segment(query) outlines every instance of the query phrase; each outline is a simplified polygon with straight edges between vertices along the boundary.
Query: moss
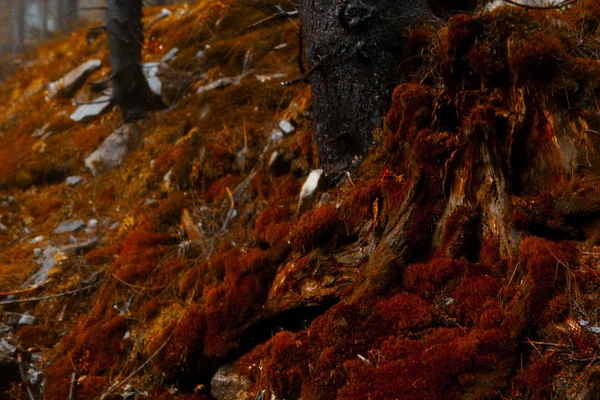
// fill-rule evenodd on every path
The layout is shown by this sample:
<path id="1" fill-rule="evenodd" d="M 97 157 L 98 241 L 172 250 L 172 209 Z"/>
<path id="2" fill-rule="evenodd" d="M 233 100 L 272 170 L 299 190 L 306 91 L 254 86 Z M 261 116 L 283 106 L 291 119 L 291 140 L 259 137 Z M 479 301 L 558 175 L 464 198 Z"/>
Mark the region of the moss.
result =
<path id="1" fill-rule="evenodd" d="M 299 252 L 309 250 L 319 246 L 324 246 L 335 242 L 344 232 L 340 229 L 342 222 L 337 210 L 333 204 L 326 203 L 311 211 L 303 215 L 300 219 L 293 235 L 292 243 L 294 250 Z"/>
<path id="2" fill-rule="evenodd" d="M 522 41 L 517 43 L 511 56 L 511 67 L 514 71 L 521 79 L 546 81 L 551 80 L 568 57 L 559 38 L 541 32 L 532 34 Z"/>

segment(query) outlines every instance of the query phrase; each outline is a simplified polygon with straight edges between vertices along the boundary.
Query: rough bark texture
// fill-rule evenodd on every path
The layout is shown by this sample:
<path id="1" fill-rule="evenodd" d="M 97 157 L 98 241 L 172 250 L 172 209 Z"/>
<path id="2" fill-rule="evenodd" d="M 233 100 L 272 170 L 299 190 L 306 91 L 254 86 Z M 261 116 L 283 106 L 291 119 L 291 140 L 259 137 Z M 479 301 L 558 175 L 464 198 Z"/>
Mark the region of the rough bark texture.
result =
<path id="1" fill-rule="evenodd" d="M 145 104 L 150 96 L 150 90 L 142 70 L 141 59 L 141 50 L 143 42 L 143 33 L 141 20 L 142 14 L 142 0 L 109 0 L 106 26 L 108 33 L 108 37 L 110 52 L 110 60 L 113 77 L 113 101 L 120 106 L 125 122 L 145 117 Z"/>
<path id="2" fill-rule="evenodd" d="M 306 47 L 306 56 L 308 67 L 321 63 L 310 79 L 313 96 L 315 128 L 315 138 L 319 151 L 319 157 L 323 167 L 330 172 L 336 172 L 353 165 L 366 154 L 371 143 L 373 130 L 381 124 L 383 113 L 389 108 L 391 91 L 399 82 L 401 65 L 404 58 L 404 31 L 409 25 L 432 17 L 432 10 L 439 15 L 462 11 L 471 11 L 477 6 L 477 0 L 457 0 L 453 1 L 423 0 L 396 1 L 350 0 L 323 1 L 317 0 L 299 0 L 298 5 Z"/>
<path id="3" fill-rule="evenodd" d="M 397 82 L 397 71 L 402 55 L 402 32 L 408 25 L 428 15 L 429 11 L 426 0 L 413 0 L 400 2 L 389 0 L 376 2 L 365 0 L 335 1 L 301 0 L 298 4 L 306 45 L 306 58 L 309 67 L 321 62 L 320 66 L 310 78 L 314 103 L 315 137 L 319 150 L 320 161 L 327 171 L 340 170 L 351 165 L 356 158 L 365 155 L 371 142 L 373 129 L 379 125 L 384 111 L 388 108 L 390 95 Z"/>

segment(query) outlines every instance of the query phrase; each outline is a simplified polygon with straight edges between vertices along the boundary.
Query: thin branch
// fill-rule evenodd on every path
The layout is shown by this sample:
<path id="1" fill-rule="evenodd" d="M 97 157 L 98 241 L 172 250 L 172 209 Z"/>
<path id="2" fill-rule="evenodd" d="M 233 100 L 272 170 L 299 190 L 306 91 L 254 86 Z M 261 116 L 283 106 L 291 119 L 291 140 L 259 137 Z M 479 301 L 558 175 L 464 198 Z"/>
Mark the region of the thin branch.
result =
<path id="1" fill-rule="evenodd" d="M 282 9 L 281 9 L 276 13 L 257 22 L 243 29 L 245 30 L 249 30 L 265 23 L 272 21 L 281 20 L 281 19 L 297 17 L 298 15 L 298 11 L 291 11 L 289 12 Z"/>
<path id="2" fill-rule="evenodd" d="M 281 86 L 290 86 L 298 83 L 305 80 L 306 79 L 311 75 L 321 66 L 322 62 L 322 60 L 316 63 L 303 74 L 300 76 L 289 81 L 287 81 L 281 82 Z"/>
<path id="3" fill-rule="evenodd" d="M 553 5 L 545 6 L 538 6 L 518 3 L 518 2 L 511 0 L 503 0 L 503 1 L 512 5 L 526 9 L 533 10 L 549 10 L 560 9 L 572 4 L 573 4 L 580 0 L 567 0 L 561 3 Z"/>
<path id="4" fill-rule="evenodd" d="M 17 303 L 33 302 L 45 300 L 54 298 L 61 297 L 80 292 L 84 291 L 100 284 L 103 281 L 100 281 L 93 284 L 83 287 L 79 289 L 68 291 L 52 295 L 45 296 L 33 298 L 10 300 L 0 301 L 0 305 L 16 304 Z"/>
<path id="5" fill-rule="evenodd" d="M 108 7 L 106 6 L 99 6 L 95 7 L 79 7 L 78 10 L 85 11 L 105 10 L 108 10 Z"/>
<path id="6" fill-rule="evenodd" d="M 101 399 L 102 400 L 111 394 L 118 388 L 128 381 L 146 366 L 163 350 L 173 337 L 175 332 L 175 328 L 174 328 L 167 339 L 164 342 L 159 349 L 158 349 L 139 367 L 122 380 L 114 383 L 106 392 L 102 394 Z M 178 321 L 176 327 L 181 322 L 182 316 Z"/>

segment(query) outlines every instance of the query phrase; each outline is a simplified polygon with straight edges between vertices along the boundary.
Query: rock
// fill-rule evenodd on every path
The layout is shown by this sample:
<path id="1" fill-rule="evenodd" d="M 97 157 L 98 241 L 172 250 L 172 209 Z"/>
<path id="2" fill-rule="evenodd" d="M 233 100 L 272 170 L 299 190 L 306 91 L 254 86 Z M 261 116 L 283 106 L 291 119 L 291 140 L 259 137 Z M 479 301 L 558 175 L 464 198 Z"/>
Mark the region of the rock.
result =
<path id="1" fill-rule="evenodd" d="M 99 221 L 96 219 L 90 219 L 87 224 L 87 227 L 90 228 L 96 228 L 98 225 Z"/>
<path id="2" fill-rule="evenodd" d="M 276 74 L 268 75 L 255 75 L 256 79 L 263 83 L 273 80 L 286 78 L 285 77 L 285 74 L 281 73 L 274 73 Z"/>
<path id="3" fill-rule="evenodd" d="M 149 20 L 148 27 L 149 27 L 158 22 L 172 15 L 172 11 L 169 10 L 165 8 L 163 8 L 150 22 Z"/>
<path id="4" fill-rule="evenodd" d="M 45 238 L 43 235 L 38 235 L 40 236 L 37 236 L 31 240 L 30 239 L 29 243 L 34 244 L 36 244 L 41 242 L 46 239 Z"/>
<path id="5" fill-rule="evenodd" d="M 0 335 L 3 335 L 11 331 L 13 328 L 5 323 L 4 322 L 0 322 Z"/>
<path id="6" fill-rule="evenodd" d="M 8 229 L 4 224 L 0 223 L 0 233 L 5 233 Z"/>
<path id="7" fill-rule="evenodd" d="M 150 88 L 156 95 L 161 96 L 162 94 L 162 83 L 157 75 L 159 70 L 159 63 L 145 63 L 143 66 L 143 71 L 146 78 L 148 82 Z"/>
<path id="8" fill-rule="evenodd" d="M 317 192 L 320 191 L 325 190 L 327 186 L 327 180 L 322 169 L 318 169 L 310 172 L 301 190 L 299 198 L 298 208 L 297 210 L 298 214 L 304 213 L 312 204 L 316 197 Z"/>
<path id="9" fill-rule="evenodd" d="M 234 78 L 228 77 L 222 78 L 214 81 L 207 85 L 201 86 L 197 89 L 197 94 L 202 94 L 209 91 L 217 89 L 221 89 L 231 85 L 239 85 L 242 79 L 242 75 Z"/>
<path id="10" fill-rule="evenodd" d="M 92 59 L 80 65 L 68 73 L 60 79 L 48 85 L 48 98 L 65 97 L 70 98 L 81 88 L 91 73 L 92 73 L 100 68 L 102 64 L 100 60 Z"/>
<path id="11" fill-rule="evenodd" d="M 55 265 L 58 264 L 57 257 L 61 252 L 63 255 L 78 254 L 82 254 L 94 248 L 98 243 L 98 238 L 93 237 L 83 242 L 61 247 L 51 246 L 47 246 L 36 259 L 36 263 L 40 266 L 39 270 L 25 281 L 25 283 L 20 287 L 24 288 L 37 286 L 47 281 L 49 277 L 50 272 Z"/>
<path id="12" fill-rule="evenodd" d="M 274 151 L 271 155 L 268 166 L 268 174 L 274 177 L 278 177 L 286 174 L 290 172 L 291 161 L 287 160 L 283 152 L 279 151 Z"/>
<path id="13" fill-rule="evenodd" d="M 285 136 L 286 136 L 294 132 L 295 131 L 295 127 L 288 121 L 284 120 L 281 120 L 279 123 L 279 127 Z"/>
<path id="14" fill-rule="evenodd" d="M 119 128 L 104 141 L 100 147 L 85 159 L 85 164 L 90 170 L 94 176 L 98 176 L 103 172 L 120 166 L 124 160 L 127 154 L 135 149 L 139 143 L 138 130 L 131 124 L 125 124 Z"/>
<path id="15" fill-rule="evenodd" d="M 169 170 L 163 177 L 163 179 L 161 185 L 161 190 L 164 192 L 169 192 L 173 189 L 172 176 L 172 170 Z"/>
<path id="16" fill-rule="evenodd" d="M 68 176 L 66 180 L 66 184 L 69 186 L 76 186 L 80 184 L 84 181 L 84 178 L 80 176 Z"/>
<path id="17" fill-rule="evenodd" d="M 3 196 L 1 197 L 0 198 L 0 205 L 3 207 L 8 207 L 11 205 L 16 203 L 16 198 L 13 196 Z"/>
<path id="18" fill-rule="evenodd" d="M 179 50 L 177 47 L 175 47 L 168 51 L 163 57 L 160 62 L 161 63 L 167 64 L 168 63 L 175 58 Z"/>
<path id="19" fill-rule="evenodd" d="M 222 366 L 216 372 L 211 381 L 211 395 L 218 400 L 237 400 L 252 397 L 252 383 L 249 378 L 234 371 L 233 364 L 229 363 Z"/>
<path id="20" fill-rule="evenodd" d="M 110 95 L 104 95 L 87 104 L 82 104 L 70 115 L 70 119 L 76 122 L 85 123 L 90 121 L 96 118 L 109 110 L 112 105 L 112 101 Z"/>
<path id="21" fill-rule="evenodd" d="M 71 220 L 63 222 L 53 231 L 58 234 L 69 233 L 73 233 L 78 231 L 82 229 L 86 226 L 85 222 L 82 220 Z"/>
<path id="22" fill-rule="evenodd" d="M 14 327 L 22 325 L 33 325 L 36 323 L 36 319 L 33 315 L 24 314 L 13 312 L 5 312 L 4 314 L 6 323 Z"/>

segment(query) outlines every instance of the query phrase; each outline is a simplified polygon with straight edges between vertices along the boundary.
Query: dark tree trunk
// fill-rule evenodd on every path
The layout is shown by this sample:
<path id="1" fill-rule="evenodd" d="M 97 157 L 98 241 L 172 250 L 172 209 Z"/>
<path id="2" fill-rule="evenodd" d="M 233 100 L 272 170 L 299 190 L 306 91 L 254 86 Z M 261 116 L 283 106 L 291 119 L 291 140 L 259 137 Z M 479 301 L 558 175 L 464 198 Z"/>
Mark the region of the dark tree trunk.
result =
<path id="1" fill-rule="evenodd" d="M 79 0 L 67 0 L 67 15 L 68 27 L 72 27 L 74 23 L 79 17 Z"/>
<path id="2" fill-rule="evenodd" d="M 49 6 L 49 0 L 41 0 L 41 20 L 40 33 L 42 38 L 46 38 L 48 35 L 48 28 Z"/>
<path id="3" fill-rule="evenodd" d="M 371 143 L 373 130 L 381 124 L 383 113 L 389 109 L 391 92 L 399 82 L 400 75 L 398 69 L 403 59 L 403 31 L 410 25 L 432 16 L 432 9 L 441 14 L 474 10 L 478 0 L 457 0 L 451 1 L 429 0 L 409 0 L 405 1 L 387 0 L 333 0 L 329 1 L 299 0 L 298 5 L 306 47 L 306 58 L 309 67 L 321 63 L 309 79 L 312 88 L 315 126 L 315 138 L 319 151 L 319 158 L 323 167 L 330 172 L 337 172 L 351 166 L 366 154 Z"/>
<path id="4" fill-rule="evenodd" d="M 330 1 L 300 0 L 298 4 L 306 47 L 306 57 L 309 68 L 320 62 L 320 66 L 310 78 L 313 96 L 315 127 L 315 138 L 319 151 L 319 158 L 323 167 L 329 171 L 338 171 L 350 166 L 357 158 L 365 155 L 371 143 L 373 130 L 381 124 L 383 114 L 389 107 L 389 98 L 397 82 L 397 69 L 402 59 L 402 33 L 407 26 L 430 14 L 426 0 L 409 0 L 405 1 L 387 0 L 382 1 L 364 0 L 334 0 Z"/>
<path id="5" fill-rule="evenodd" d="M 13 44 L 13 49 L 15 53 L 23 50 L 25 46 L 26 24 L 26 3 L 23 1 L 18 1 L 15 3 L 14 14 L 14 29 L 13 33 L 14 37 Z"/>
<path id="6" fill-rule="evenodd" d="M 65 0 L 56 0 L 56 27 L 59 32 L 63 29 L 64 29 L 66 17 L 66 13 Z"/>
<path id="7" fill-rule="evenodd" d="M 141 20 L 142 14 L 142 0 L 109 0 L 106 26 L 108 33 L 108 37 L 110 53 L 110 60 L 113 77 L 113 99 L 120 107 L 125 121 L 129 121 L 144 118 L 145 114 L 145 106 L 151 97 L 151 92 L 143 72 L 141 62 L 141 50 L 144 39 Z"/>

